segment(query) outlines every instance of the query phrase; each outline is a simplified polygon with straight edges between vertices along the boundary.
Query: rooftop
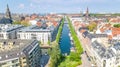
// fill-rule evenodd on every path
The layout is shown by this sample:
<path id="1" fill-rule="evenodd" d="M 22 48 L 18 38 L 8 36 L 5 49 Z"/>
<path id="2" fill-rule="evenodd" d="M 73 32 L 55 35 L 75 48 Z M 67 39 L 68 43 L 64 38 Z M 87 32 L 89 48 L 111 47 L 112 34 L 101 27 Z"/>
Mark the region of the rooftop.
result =
<path id="1" fill-rule="evenodd" d="M 98 43 L 103 43 L 101 45 L 106 48 L 109 48 L 112 44 L 109 43 L 109 39 L 107 38 L 98 38 L 96 39 Z"/>
<path id="2" fill-rule="evenodd" d="M 36 45 L 32 43 L 36 43 L 38 41 L 34 40 L 26 40 L 14 39 L 10 39 L 4 40 L 6 39 L 1 39 L 0 42 L 0 61 L 1 63 L 3 59 L 4 60 L 18 57 L 23 56 L 30 51 L 33 47 L 34 46 Z"/>
<path id="3" fill-rule="evenodd" d="M 45 32 L 49 32 L 54 30 L 54 26 L 53 28 L 52 26 L 46 27 L 46 25 L 42 26 L 38 26 L 35 25 L 31 26 L 24 28 L 18 31 L 21 32 L 41 32 L 39 31 Z"/>
<path id="4" fill-rule="evenodd" d="M 12 20 L 8 18 L 2 17 L 4 18 L 0 19 L 0 24 L 12 24 Z"/>
<path id="5" fill-rule="evenodd" d="M 84 31 L 82 34 L 85 36 L 83 37 L 88 37 L 89 39 L 96 38 L 105 38 L 109 36 L 106 34 L 92 34 L 87 31 Z"/>
<path id="6" fill-rule="evenodd" d="M 12 24 L 6 25 L 2 24 L 1 26 L 0 24 L 0 32 L 8 32 L 14 30 L 18 28 L 25 27 L 21 25 L 10 25 Z"/>
<path id="7" fill-rule="evenodd" d="M 95 51 L 101 59 L 105 58 L 108 59 L 115 56 L 114 52 L 110 49 L 107 49 L 101 45 L 101 44 L 96 41 L 95 40 L 92 44 L 92 46 Z"/>

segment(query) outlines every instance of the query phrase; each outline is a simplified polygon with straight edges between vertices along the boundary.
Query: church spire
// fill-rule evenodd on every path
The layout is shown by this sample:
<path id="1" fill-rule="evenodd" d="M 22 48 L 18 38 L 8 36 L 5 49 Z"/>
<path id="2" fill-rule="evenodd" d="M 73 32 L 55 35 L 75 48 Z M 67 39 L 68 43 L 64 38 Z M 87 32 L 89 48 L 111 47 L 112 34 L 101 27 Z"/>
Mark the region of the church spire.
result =
<path id="1" fill-rule="evenodd" d="M 89 17 L 89 8 L 87 7 L 85 15 L 85 20 L 88 21 Z"/>
<path id="2" fill-rule="evenodd" d="M 7 5 L 6 14 L 6 18 L 12 19 L 11 16 L 11 15 L 8 4 Z"/>
<path id="3" fill-rule="evenodd" d="M 89 8 L 87 6 L 86 15 L 87 19 L 89 15 Z"/>

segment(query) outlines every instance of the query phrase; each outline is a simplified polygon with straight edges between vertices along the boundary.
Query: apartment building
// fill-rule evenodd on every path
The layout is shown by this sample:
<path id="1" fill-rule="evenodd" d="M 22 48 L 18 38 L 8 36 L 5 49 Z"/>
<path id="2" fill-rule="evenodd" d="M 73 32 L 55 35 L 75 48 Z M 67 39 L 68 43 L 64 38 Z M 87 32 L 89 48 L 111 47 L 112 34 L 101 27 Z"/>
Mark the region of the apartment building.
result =
<path id="1" fill-rule="evenodd" d="M 17 25 L 5 24 L 0 24 L 0 39 L 17 39 L 17 31 L 22 28 L 25 27 L 21 25 Z"/>
<path id="2" fill-rule="evenodd" d="M 91 50 L 92 54 L 90 55 L 94 55 L 92 57 L 92 59 L 95 63 L 97 67 L 118 67 L 120 64 L 120 42 L 118 41 L 110 41 L 103 39 L 99 39 L 99 38 L 95 40 L 94 40 L 91 45 L 92 45 Z"/>
<path id="3" fill-rule="evenodd" d="M 41 53 L 38 41 L 34 40 L 27 40 L 13 39 L 1 39 L 0 42 L 0 67 L 40 67 L 40 63 Z"/>
<path id="4" fill-rule="evenodd" d="M 47 25 L 42 26 L 38 26 L 35 25 L 31 26 L 30 26 L 22 29 L 18 31 L 17 36 L 18 39 L 35 39 L 41 42 L 41 44 L 46 44 L 47 46 L 48 42 L 52 41 L 52 37 L 55 37 L 51 35 L 55 34 L 54 33 L 54 27 L 50 26 L 50 27 L 45 26 Z"/>

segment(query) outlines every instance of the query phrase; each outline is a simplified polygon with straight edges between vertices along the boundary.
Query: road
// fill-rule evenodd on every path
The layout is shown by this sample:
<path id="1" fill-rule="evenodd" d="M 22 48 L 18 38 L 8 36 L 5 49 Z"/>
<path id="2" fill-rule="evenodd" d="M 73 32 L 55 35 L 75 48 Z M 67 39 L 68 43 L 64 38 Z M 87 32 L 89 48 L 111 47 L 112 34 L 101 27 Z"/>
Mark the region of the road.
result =
<path id="1" fill-rule="evenodd" d="M 89 52 L 85 52 L 85 51 L 89 51 L 87 50 L 91 47 L 88 47 L 87 41 L 80 38 L 81 39 L 79 39 L 82 45 L 83 49 L 84 49 L 84 53 L 81 55 L 82 63 L 83 64 L 77 67 L 91 67 L 91 63 L 90 58 L 89 58 L 87 53 L 89 53 Z"/>
<path id="2" fill-rule="evenodd" d="M 48 62 L 50 57 L 48 56 L 50 55 L 42 55 L 40 62 L 41 60 L 41 67 L 45 67 L 45 66 Z"/>
<path id="3" fill-rule="evenodd" d="M 82 65 L 76 67 L 91 67 L 91 65 L 90 61 L 85 53 L 84 53 L 81 55 Z"/>

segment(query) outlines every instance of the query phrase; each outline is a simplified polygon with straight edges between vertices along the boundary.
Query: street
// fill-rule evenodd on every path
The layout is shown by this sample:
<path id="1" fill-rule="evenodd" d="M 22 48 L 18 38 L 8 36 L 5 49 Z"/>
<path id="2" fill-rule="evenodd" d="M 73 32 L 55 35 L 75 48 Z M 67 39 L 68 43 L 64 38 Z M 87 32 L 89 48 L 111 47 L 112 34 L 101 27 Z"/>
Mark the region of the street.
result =
<path id="1" fill-rule="evenodd" d="M 48 62 L 50 57 L 48 56 L 50 55 L 42 55 L 40 62 L 41 60 L 41 67 L 45 67 L 45 66 Z"/>
<path id="2" fill-rule="evenodd" d="M 89 53 L 88 51 L 90 47 L 88 47 L 88 42 L 84 39 L 80 39 L 82 38 L 79 39 L 81 43 L 84 50 L 83 54 L 81 55 L 82 65 L 78 66 L 79 67 L 91 67 L 91 62 L 89 56 L 87 55 L 90 55 L 86 53 Z M 87 51 L 88 52 L 86 52 L 86 51 Z"/>
<path id="3" fill-rule="evenodd" d="M 90 61 L 85 52 L 81 55 L 82 65 L 78 66 L 79 67 L 91 67 Z"/>

